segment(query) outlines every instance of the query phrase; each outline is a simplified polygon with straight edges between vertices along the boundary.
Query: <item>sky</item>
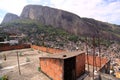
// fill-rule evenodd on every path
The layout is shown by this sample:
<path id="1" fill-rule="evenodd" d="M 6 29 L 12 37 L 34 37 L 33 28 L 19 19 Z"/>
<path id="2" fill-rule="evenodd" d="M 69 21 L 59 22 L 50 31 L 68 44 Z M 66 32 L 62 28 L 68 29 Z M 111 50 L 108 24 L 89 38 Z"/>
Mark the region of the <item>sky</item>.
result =
<path id="1" fill-rule="evenodd" d="M 107 22 L 120 25 L 120 0 L 8 0 L 10 1 L 6 0 L 0 0 L 0 24 L 3 19 L 6 13 L 13 13 L 18 15 L 19 17 L 24 7 L 25 6 L 31 4 L 35 4 L 40 5 L 47 6 L 60 9 L 68 11 L 78 15 L 78 16 L 82 17 L 93 18 L 100 21 Z"/>

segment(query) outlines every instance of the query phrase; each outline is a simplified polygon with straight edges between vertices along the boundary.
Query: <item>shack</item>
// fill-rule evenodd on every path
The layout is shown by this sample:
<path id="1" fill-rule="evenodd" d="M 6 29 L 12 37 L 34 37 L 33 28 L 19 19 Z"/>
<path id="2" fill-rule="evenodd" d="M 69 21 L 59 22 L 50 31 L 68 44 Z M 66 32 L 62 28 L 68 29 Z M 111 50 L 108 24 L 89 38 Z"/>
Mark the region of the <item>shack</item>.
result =
<path id="1" fill-rule="evenodd" d="M 58 54 L 54 54 L 44 55 L 39 57 L 40 61 L 40 63 L 41 71 L 51 78 L 53 80 L 75 80 L 83 74 L 85 73 L 85 52 L 81 52 L 75 51 L 77 52 L 67 52 Z"/>

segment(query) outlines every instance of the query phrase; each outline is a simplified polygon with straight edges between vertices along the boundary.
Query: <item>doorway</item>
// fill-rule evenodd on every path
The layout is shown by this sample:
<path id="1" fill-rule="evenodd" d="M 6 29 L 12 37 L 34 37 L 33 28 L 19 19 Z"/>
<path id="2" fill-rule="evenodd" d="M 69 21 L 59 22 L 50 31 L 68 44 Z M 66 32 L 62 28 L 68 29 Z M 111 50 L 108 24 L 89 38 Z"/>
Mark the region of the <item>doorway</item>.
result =
<path id="1" fill-rule="evenodd" d="M 76 80 L 76 58 L 74 57 L 70 57 L 72 58 L 65 59 L 64 62 L 64 80 Z"/>

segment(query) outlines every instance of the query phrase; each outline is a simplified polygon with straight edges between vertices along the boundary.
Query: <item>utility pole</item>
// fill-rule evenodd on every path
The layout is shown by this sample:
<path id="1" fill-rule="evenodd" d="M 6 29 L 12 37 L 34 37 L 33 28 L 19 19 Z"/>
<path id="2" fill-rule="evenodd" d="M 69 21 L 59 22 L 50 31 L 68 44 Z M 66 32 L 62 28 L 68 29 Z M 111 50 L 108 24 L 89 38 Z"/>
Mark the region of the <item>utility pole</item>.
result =
<path id="1" fill-rule="evenodd" d="M 19 63 L 19 59 L 18 50 L 17 53 L 17 59 L 18 65 L 19 75 L 21 75 L 20 64 Z"/>
<path id="2" fill-rule="evenodd" d="M 95 52 L 94 50 L 95 53 L 95 57 L 94 55 L 95 61 L 95 66 L 97 72 L 97 68 L 96 57 L 96 49 L 97 45 L 96 41 L 96 37 L 95 36 L 94 42 Z"/>
<path id="3" fill-rule="evenodd" d="M 100 43 L 101 45 L 100 41 L 100 37 L 98 35 L 98 42 L 99 52 L 100 64 L 100 69 L 101 67 L 101 48 Z"/>
<path id="4" fill-rule="evenodd" d="M 95 36 L 93 36 L 93 80 L 94 80 L 94 72 L 95 60 Z"/>
<path id="5" fill-rule="evenodd" d="M 87 59 L 88 67 L 87 65 L 88 69 L 88 76 L 89 74 L 89 63 L 88 52 L 88 38 L 86 36 L 86 47 Z"/>

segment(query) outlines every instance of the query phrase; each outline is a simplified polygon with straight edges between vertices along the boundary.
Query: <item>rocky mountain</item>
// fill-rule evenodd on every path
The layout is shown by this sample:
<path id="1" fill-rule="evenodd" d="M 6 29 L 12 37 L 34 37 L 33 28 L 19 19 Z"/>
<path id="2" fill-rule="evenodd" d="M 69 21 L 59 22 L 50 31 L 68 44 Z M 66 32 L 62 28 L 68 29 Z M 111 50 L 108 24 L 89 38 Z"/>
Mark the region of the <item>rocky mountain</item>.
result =
<path id="1" fill-rule="evenodd" d="M 91 28 L 87 25 L 86 24 L 80 17 L 72 13 L 61 10 L 56 9 L 44 6 L 36 5 L 29 5 L 25 7 L 24 8 L 22 12 L 20 17 L 23 19 L 29 19 L 36 20 L 43 24 L 48 25 L 52 25 L 50 26 L 62 28 L 69 32 L 74 33 L 75 35 L 84 34 L 82 33 L 86 34 L 85 33 L 87 34 L 89 30 L 89 33 L 91 33 L 95 30 Z"/>
<path id="2" fill-rule="evenodd" d="M 72 13 L 61 10 L 56 9 L 44 6 L 36 5 L 29 5 L 25 7 L 24 8 L 22 12 L 20 17 L 23 19 L 29 19 L 36 20 L 43 24 L 48 25 L 52 25 L 54 27 L 59 27 L 71 33 L 74 33 L 76 35 L 93 35 L 99 31 L 101 35 L 106 34 L 103 36 L 111 36 L 112 38 L 119 37 L 120 37 L 120 35 L 116 35 L 116 34 L 115 30 L 119 29 L 120 30 L 120 28 L 115 26 L 115 25 L 110 24 L 103 22 L 92 19 L 84 18 L 82 18 Z M 113 29 L 114 27 L 114 31 Z M 120 33 L 120 31 L 118 32 Z"/>
<path id="3" fill-rule="evenodd" d="M 80 35 L 89 36 L 97 35 L 99 33 L 102 37 L 107 38 L 115 39 L 120 40 L 120 27 L 118 25 L 114 25 L 109 23 L 99 21 L 92 19 L 86 18 L 82 18 L 72 13 L 65 11 L 53 8 L 47 7 L 48 6 L 34 5 L 28 5 L 26 6 L 25 6 L 20 16 L 21 21 L 22 20 L 27 19 L 36 21 L 42 24 L 46 25 L 50 26 L 49 25 L 55 28 L 60 28 L 66 30 L 66 31 L 74 34 L 80 36 Z M 12 19 L 13 20 L 20 18 L 16 16 L 11 17 L 6 15 L 3 21 L 4 22 L 8 22 Z"/>
<path id="4" fill-rule="evenodd" d="M 19 19 L 19 16 L 15 15 L 17 14 L 7 13 L 4 18 L 2 22 L 3 23 L 11 22 L 12 21 Z"/>

